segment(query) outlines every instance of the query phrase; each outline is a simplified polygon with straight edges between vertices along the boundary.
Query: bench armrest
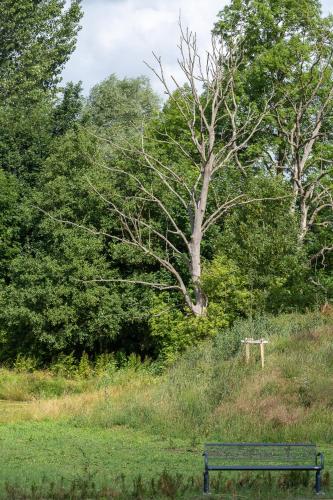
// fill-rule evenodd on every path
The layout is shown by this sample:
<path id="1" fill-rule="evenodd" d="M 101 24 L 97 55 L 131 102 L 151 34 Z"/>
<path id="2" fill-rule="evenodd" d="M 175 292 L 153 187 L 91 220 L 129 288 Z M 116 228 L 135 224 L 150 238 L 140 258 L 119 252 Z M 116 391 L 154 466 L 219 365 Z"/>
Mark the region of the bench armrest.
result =
<path id="1" fill-rule="evenodd" d="M 324 457 L 323 453 L 319 452 L 318 452 L 316 456 L 316 465 L 318 465 L 318 456 L 320 459 L 320 464 L 319 464 L 323 470 L 324 468 Z"/>
<path id="2" fill-rule="evenodd" d="M 206 471 L 208 468 L 208 453 L 206 450 L 203 454 L 204 459 L 205 469 Z"/>

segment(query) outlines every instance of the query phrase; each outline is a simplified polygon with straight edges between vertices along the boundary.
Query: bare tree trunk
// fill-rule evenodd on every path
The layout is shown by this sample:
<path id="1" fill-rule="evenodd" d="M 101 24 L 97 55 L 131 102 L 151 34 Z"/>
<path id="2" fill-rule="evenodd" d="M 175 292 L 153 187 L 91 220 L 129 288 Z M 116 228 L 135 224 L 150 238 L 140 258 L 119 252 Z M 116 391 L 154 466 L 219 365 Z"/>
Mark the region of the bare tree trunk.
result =
<path id="1" fill-rule="evenodd" d="M 300 205 L 300 221 L 299 238 L 299 242 L 302 243 L 308 231 L 308 212 L 309 208 L 307 205 L 305 197 L 302 197 Z"/>
<path id="2" fill-rule="evenodd" d="M 201 245 L 203 234 L 203 224 L 206 212 L 207 202 L 209 190 L 209 185 L 212 172 L 212 166 L 214 163 L 214 155 L 212 152 L 208 164 L 204 170 L 203 177 L 203 182 L 200 197 L 195 210 L 191 239 L 189 243 L 191 259 L 191 273 L 195 296 L 195 303 L 192 310 L 195 315 L 201 316 L 206 314 L 207 302 L 207 298 L 202 288 L 201 279 Z M 214 145 L 214 140 L 211 141 Z"/>
<path id="3" fill-rule="evenodd" d="M 194 287 L 195 301 L 192 306 L 192 310 L 195 315 L 201 316 L 205 314 L 207 303 L 207 299 L 202 289 L 201 278 L 202 271 L 201 266 L 201 247 L 202 233 L 200 229 L 193 232 L 190 243 L 190 252 L 191 260 L 190 269 L 193 286 Z"/>

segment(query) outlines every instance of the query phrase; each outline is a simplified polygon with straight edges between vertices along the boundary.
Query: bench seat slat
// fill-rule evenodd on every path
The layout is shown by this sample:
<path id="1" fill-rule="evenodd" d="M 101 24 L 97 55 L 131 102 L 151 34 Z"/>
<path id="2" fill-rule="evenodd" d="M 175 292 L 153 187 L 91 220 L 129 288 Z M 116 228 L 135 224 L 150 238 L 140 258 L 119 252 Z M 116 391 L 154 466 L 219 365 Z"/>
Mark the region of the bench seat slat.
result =
<path id="1" fill-rule="evenodd" d="M 242 443 L 237 446 L 226 444 L 225 446 L 217 445 L 210 445 L 206 447 L 206 452 L 207 456 L 211 462 L 218 463 L 222 461 L 224 465 L 231 462 L 234 463 L 250 462 L 254 465 L 258 462 L 263 465 L 268 463 L 268 465 L 314 465 L 316 458 L 316 447 L 313 445 L 307 445 L 303 447 L 300 445 L 296 446 L 285 444 L 281 446 L 270 445 L 262 446 L 258 444 L 246 445 Z"/>
<path id="2" fill-rule="evenodd" d="M 267 465 L 265 464 L 274 465 L 315 465 L 315 457 L 312 457 L 312 459 L 289 459 L 285 457 L 231 457 L 227 459 L 224 457 L 219 457 L 218 459 L 215 457 L 211 458 L 210 456 L 209 463 L 218 465 L 221 464 L 231 465 L 239 463 L 241 464 L 246 463 L 250 463 L 255 465 L 260 464 Z"/>
<path id="3" fill-rule="evenodd" d="M 321 467 L 317 465 L 208 465 L 207 470 L 321 470 Z"/>
<path id="4" fill-rule="evenodd" d="M 232 449 L 243 448 L 247 449 L 259 448 L 263 449 L 268 448 L 276 449 L 277 450 L 286 448 L 291 449 L 298 450 L 312 449 L 316 447 L 316 445 L 303 445 L 299 444 L 295 445 L 286 443 L 278 445 L 267 443 L 263 443 L 263 446 L 259 443 L 239 443 L 236 447 L 236 444 L 228 444 L 230 443 L 221 444 L 209 443 L 205 445 L 207 449 L 212 448 L 227 448 Z"/>

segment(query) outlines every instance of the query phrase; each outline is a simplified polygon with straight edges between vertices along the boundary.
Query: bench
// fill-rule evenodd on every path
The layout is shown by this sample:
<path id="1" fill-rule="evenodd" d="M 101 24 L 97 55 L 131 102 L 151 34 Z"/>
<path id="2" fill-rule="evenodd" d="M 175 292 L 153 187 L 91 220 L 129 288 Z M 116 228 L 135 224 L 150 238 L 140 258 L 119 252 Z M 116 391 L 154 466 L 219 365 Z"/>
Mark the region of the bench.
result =
<path id="1" fill-rule="evenodd" d="M 320 492 L 321 484 L 321 472 L 324 468 L 324 457 L 322 453 L 317 452 L 316 445 L 312 444 L 295 443 L 207 443 L 203 454 L 205 466 L 204 475 L 204 493 L 209 493 L 209 472 L 214 471 L 316 471 L 315 489 L 318 494 Z"/>

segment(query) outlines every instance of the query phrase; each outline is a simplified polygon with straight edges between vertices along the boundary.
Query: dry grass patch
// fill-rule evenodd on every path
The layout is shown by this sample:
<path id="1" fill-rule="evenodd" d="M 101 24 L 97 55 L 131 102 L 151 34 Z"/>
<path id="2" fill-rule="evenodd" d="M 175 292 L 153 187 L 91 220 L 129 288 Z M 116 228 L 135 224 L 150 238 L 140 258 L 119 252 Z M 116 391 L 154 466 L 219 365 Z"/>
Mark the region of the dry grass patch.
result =
<path id="1" fill-rule="evenodd" d="M 24 421 L 26 420 L 39 421 L 46 419 L 57 420 L 64 418 L 78 416 L 84 416 L 89 417 L 95 408 L 101 403 L 106 401 L 115 403 L 120 400 L 126 391 L 126 387 L 122 386 L 117 386 L 81 394 L 72 394 L 63 396 L 58 398 L 42 399 L 36 399 L 32 401 L 22 402 L 5 402 L 1 403 L 1 408 L 0 423 Z"/>
<path id="2" fill-rule="evenodd" d="M 58 398 L 54 398 L 47 400 L 36 400 L 22 403 L 4 402 L 0 403 L 0 423 L 27 421 L 40 421 L 46 419 L 51 419 L 56 420 L 66 417 L 85 414 L 88 415 L 95 406 L 104 396 L 103 391 L 97 391 L 93 393 L 87 393 L 76 395 L 69 395 Z"/>
<path id="3" fill-rule="evenodd" d="M 49 419 L 56 420 L 62 418 L 84 414 L 89 415 L 94 407 L 105 397 L 103 391 L 95 391 L 97 392 L 74 395 L 68 395 L 60 398 L 47 400 L 40 400 L 32 402 L 28 407 L 28 413 L 31 420 L 38 421 L 45 419 Z"/>
<path id="4" fill-rule="evenodd" d="M 269 396 L 259 401 L 258 400 L 257 412 L 261 418 L 263 418 L 266 422 L 271 423 L 274 425 L 291 425 L 301 421 L 304 417 L 304 409 L 296 406 L 292 406 L 288 403 L 284 402 L 277 396 Z"/>

